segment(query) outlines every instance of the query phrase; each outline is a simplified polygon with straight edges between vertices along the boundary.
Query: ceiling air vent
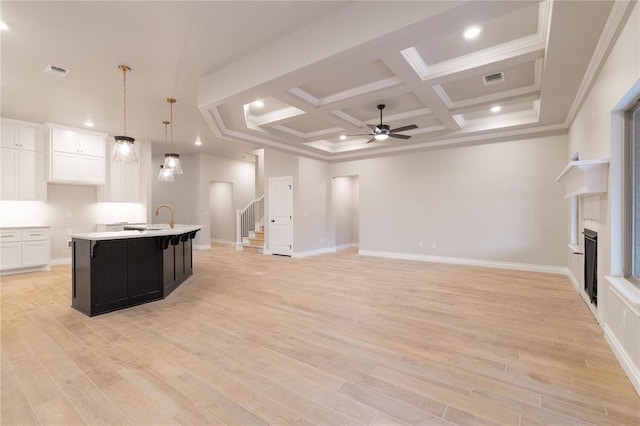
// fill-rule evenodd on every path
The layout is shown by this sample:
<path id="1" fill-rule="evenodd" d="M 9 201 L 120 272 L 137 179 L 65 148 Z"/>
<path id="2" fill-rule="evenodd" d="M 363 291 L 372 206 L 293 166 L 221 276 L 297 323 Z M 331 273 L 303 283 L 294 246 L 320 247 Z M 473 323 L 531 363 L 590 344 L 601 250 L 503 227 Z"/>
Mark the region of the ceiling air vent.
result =
<path id="1" fill-rule="evenodd" d="M 49 64 L 45 69 L 45 73 L 53 74 L 54 75 L 63 78 L 70 72 L 67 69 L 57 66 Z"/>
<path id="2" fill-rule="evenodd" d="M 502 83 L 505 81 L 503 72 L 498 72 L 500 73 L 496 73 L 483 76 L 483 81 L 485 86 L 487 86 L 495 84 Z"/>

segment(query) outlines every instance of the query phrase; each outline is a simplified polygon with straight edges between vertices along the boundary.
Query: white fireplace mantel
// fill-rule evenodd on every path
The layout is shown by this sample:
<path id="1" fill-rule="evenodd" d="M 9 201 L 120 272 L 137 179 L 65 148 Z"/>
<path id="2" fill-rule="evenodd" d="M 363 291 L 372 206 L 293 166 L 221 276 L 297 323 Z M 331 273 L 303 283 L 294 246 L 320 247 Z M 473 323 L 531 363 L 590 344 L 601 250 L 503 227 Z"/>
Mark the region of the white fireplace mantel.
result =
<path id="1" fill-rule="evenodd" d="M 585 195 L 590 195 L 606 193 L 608 189 L 608 185 L 609 159 L 604 160 L 588 160 L 570 161 L 558 176 L 555 182 L 561 182 L 566 184 L 566 193 L 565 198 L 570 198 Z"/>

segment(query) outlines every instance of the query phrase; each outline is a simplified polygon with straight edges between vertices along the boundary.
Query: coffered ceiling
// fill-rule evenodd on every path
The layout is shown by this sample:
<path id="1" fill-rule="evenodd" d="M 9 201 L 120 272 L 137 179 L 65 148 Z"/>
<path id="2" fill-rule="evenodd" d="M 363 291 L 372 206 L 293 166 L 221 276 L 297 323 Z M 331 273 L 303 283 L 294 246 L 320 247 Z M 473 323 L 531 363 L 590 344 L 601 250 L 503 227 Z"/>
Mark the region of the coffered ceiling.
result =
<path id="1" fill-rule="evenodd" d="M 478 143 L 566 131 L 632 3 L 624 1 L 424 1 L 336 2 L 314 1 L 288 2 L 23 2 L 3 1 L 0 5 L 1 19 L 11 27 L 1 34 L 2 116 L 37 122 L 47 121 L 79 127 L 85 119 L 93 119 L 96 130 L 119 134 L 122 126 L 122 80 L 116 65 L 125 64 L 134 69 L 128 76 L 128 131 L 138 139 L 153 141 L 156 154 L 166 150 L 162 121 L 168 118 L 167 96 L 179 99 L 174 110 L 174 149 L 181 153 L 204 152 L 238 158 L 258 147 L 268 146 L 330 161 L 392 154 L 450 144 Z M 381 124 L 377 104 L 385 104 L 383 123 L 393 129 L 414 124 L 418 127 L 400 133 L 409 139 L 390 138 L 369 143 L 371 126 Z M 48 63 L 71 69 L 64 79 L 42 73 Z M 483 29 L 476 38 L 466 39 L 462 33 L 472 25 Z M 202 146 L 193 145 L 200 138 Z"/>

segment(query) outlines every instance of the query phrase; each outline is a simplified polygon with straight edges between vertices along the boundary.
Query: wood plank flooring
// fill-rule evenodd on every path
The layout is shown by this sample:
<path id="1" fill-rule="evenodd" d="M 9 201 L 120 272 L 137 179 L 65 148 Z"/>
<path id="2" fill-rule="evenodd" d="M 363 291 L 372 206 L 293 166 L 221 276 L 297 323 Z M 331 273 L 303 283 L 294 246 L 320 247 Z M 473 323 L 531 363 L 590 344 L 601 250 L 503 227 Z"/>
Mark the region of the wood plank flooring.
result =
<path id="1" fill-rule="evenodd" d="M 362 257 L 351 251 L 300 259 L 235 252 L 231 248 L 218 246 L 209 251 L 194 251 L 195 274 L 165 300 L 90 318 L 70 309 L 70 266 L 55 266 L 51 271 L 1 277 L 1 425 L 52 424 L 221 425 L 308 424 L 335 425 L 485 425 L 597 425 L 640 424 L 640 400 L 613 355 L 592 315 L 565 276 Z"/>

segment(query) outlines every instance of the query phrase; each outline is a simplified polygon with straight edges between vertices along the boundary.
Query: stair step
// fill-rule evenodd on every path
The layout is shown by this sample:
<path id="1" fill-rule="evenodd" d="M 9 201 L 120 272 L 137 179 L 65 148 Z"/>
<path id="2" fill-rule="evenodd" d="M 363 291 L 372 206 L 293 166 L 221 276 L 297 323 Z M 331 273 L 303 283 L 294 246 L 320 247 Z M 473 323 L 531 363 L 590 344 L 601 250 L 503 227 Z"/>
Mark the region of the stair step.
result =
<path id="1" fill-rule="evenodd" d="M 262 239 L 264 239 L 264 231 L 254 231 L 255 238 Z"/>
<path id="2" fill-rule="evenodd" d="M 264 244 L 264 239 L 254 238 L 249 238 L 248 240 L 248 244 L 250 245 L 263 246 Z"/>

